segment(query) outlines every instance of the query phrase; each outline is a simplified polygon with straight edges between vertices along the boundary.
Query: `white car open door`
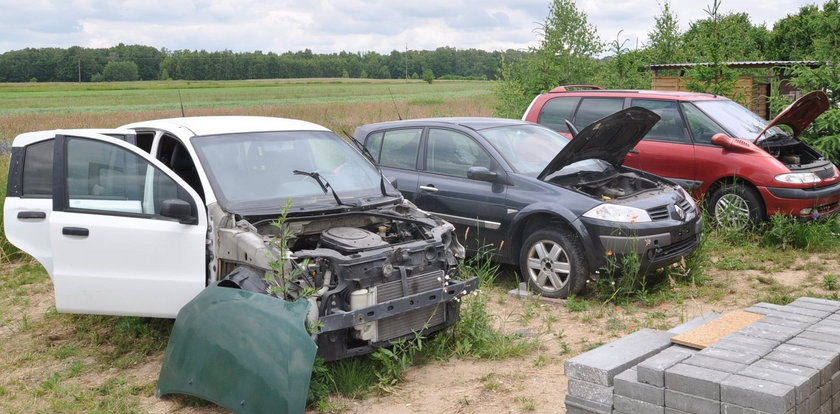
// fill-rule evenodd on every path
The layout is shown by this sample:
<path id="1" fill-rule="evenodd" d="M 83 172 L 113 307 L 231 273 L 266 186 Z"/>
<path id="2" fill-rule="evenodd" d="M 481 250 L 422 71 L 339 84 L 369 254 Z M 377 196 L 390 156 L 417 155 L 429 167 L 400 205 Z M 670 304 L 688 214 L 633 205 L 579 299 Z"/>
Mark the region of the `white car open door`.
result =
<path id="1" fill-rule="evenodd" d="M 174 317 L 180 308 L 205 288 L 207 220 L 206 210 L 199 196 L 174 173 L 142 150 L 121 139 L 85 131 L 56 131 L 53 138 L 21 139 L 14 142 L 9 190 L 3 212 L 8 240 L 43 263 L 54 283 L 57 310 L 62 312 L 167 317 Z M 44 166 L 48 154 L 51 159 L 52 172 L 37 171 L 37 165 Z"/>

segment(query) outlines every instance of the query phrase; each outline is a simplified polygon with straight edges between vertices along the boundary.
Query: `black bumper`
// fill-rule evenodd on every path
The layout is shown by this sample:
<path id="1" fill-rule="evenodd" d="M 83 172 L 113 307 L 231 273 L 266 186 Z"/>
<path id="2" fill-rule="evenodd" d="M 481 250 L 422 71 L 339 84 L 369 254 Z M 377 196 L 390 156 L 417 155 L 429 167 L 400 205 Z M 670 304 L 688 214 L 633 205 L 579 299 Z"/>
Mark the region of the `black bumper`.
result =
<path id="1" fill-rule="evenodd" d="M 699 245 L 703 226 L 702 218 L 696 217 L 684 222 L 670 220 L 666 223 L 662 222 L 634 223 L 624 227 L 619 227 L 614 224 L 598 220 L 582 220 L 586 229 L 590 235 L 587 248 L 593 252 L 593 262 L 590 267 L 593 271 L 608 267 L 608 256 L 621 256 L 635 254 L 639 256 L 642 271 L 654 270 L 677 262 L 683 257 L 692 253 Z"/>

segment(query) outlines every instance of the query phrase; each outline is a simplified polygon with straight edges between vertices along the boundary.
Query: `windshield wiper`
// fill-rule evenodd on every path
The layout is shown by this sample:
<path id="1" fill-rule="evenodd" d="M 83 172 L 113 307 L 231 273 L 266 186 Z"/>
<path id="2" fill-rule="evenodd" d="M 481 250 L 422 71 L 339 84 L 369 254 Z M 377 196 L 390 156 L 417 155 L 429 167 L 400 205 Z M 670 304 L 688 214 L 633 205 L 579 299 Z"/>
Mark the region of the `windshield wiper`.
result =
<path id="1" fill-rule="evenodd" d="M 298 170 L 294 170 L 293 174 L 297 175 L 301 175 L 308 176 L 316 180 L 319 185 L 324 193 L 325 194 L 327 193 L 327 189 L 329 189 L 338 205 L 349 205 L 341 201 L 334 189 L 325 178 L 322 177 L 317 171 L 309 172 L 302 171 Z"/>
<path id="2" fill-rule="evenodd" d="M 342 131 L 348 138 L 351 143 L 375 166 L 379 172 L 380 176 L 380 187 L 381 193 L 383 197 L 398 197 L 387 193 L 385 183 L 385 178 L 374 157 L 367 147 L 363 145 L 355 139 L 345 131 Z"/>

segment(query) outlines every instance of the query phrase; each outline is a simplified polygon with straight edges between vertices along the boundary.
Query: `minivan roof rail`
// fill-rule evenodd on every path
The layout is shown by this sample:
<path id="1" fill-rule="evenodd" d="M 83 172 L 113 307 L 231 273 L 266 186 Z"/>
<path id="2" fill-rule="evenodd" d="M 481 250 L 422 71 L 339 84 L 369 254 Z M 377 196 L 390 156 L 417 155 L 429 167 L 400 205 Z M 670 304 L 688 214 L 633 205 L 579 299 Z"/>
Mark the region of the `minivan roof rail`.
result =
<path id="1" fill-rule="evenodd" d="M 579 89 L 602 90 L 605 88 L 593 85 L 565 85 L 563 86 L 558 86 L 549 91 L 553 93 L 558 92 L 565 92 L 572 88 Z"/>

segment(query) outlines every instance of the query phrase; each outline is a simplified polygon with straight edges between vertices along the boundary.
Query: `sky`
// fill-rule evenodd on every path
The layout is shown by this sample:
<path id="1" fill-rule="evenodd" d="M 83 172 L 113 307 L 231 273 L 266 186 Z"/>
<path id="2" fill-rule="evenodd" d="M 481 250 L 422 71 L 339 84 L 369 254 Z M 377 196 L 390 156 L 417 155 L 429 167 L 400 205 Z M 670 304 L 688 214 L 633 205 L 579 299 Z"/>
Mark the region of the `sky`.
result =
<path id="1" fill-rule="evenodd" d="M 538 44 L 537 30 L 548 14 L 550 0 L 195 0 L 0 0 L 0 52 L 28 48 L 81 46 L 102 49 L 119 44 L 138 44 L 173 50 L 194 50 L 247 52 L 257 51 L 281 53 L 309 49 L 316 53 L 353 52 L 373 51 L 386 54 L 394 50 L 430 50 L 446 46 L 461 49 L 473 48 L 487 50 L 525 49 Z M 621 29 L 621 41 L 628 40 L 625 47 L 643 46 L 661 10 L 660 0 L 576 0 L 577 5 L 605 43 L 614 41 Z M 723 13 L 747 12 L 754 24 L 764 23 L 769 30 L 778 19 L 797 12 L 805 4 L 823 5 L 824 1 L 790 0 L 722 0 L 719 11 Z M 694 21 L 708 17 L 705 11 L 713 0 L 671 0 L 671 8 L 676 14 L 683 32 Z"/>

